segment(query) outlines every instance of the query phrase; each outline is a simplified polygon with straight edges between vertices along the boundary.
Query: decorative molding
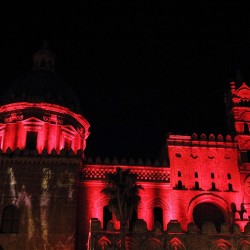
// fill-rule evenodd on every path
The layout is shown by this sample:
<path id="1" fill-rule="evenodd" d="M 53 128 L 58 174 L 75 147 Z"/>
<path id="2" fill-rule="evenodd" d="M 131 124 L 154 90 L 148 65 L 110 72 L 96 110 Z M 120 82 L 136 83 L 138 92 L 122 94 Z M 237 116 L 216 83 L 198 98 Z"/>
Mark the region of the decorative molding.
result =
<path id="1" fill-rule="evenodd" d="M 43 120 L 46 122 L 49 122 L 61 125 L 63 124 L 63 117 L 61 116 L 56 115 L 56 114 L 51 113 L 47 113 L 43 116 Z"/>
<path id="2" fill-rule="evenodd" d="M 133 172 L 137 174 L 137 180 L 139 181 L 152 182 L 159 182 L 170 183 L 170 172 L 165 170 L 166 169 L 155 169 L 154 167 L 146 169 L 142 169 L 136 168 L 136 169 L 132 167 L 131 172 Z M 99 168 L 95 167 L 86 167 L 82 169 L 81 176 L 81 180 L 101 180 L 105 179 L 105 175 L 108 173 L 114 172 L 116 168 L 113 168 L 113 169 L 109 167 L 105 168 Z M 131 167 L 130 165 L 129 168 Z"/>
<path id="3" fill-rule="evenodd" d="M 5 123 L 10 123 L 23 120 L 23 116 L 24 117 L 22 113 L 18 113 L 14 112 L 8 115 L 8 116 L 4 118 Z"/>

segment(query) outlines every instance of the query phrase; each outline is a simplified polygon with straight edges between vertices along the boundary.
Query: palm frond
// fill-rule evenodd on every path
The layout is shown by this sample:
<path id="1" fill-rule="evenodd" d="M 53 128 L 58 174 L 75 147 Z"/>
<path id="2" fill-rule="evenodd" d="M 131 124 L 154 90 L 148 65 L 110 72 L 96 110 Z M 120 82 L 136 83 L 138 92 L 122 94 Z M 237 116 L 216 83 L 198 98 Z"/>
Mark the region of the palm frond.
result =
<path id="1" fill-rule="evenodd" d="M 123 170 L 117 167 L 116 172 L 106 174 L 105 182 L 106 186 L 101 192 L 109 198 L 109 202 L 108 204 L 110 211 L 114 212 L 117 219 L 121 221 L 121 220 L 125 221 L 130 220 L 133 212 L 137 208 L 139 204 L 141 199 L 139 195 L 140 190 L 144 190 L 142 186 L 136 184 L 137 176 L 134 172 L 133 174 L 130 169 Z"/>

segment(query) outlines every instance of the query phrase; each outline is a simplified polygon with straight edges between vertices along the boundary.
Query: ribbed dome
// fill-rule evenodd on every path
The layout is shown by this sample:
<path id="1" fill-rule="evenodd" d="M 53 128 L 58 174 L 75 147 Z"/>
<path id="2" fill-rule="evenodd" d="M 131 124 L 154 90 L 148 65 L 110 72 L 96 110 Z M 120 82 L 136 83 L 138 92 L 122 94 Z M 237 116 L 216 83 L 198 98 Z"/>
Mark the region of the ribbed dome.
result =
<path id="1" fill-rule="evenodd" d="M 55 60 L 54 56 L 45 45 L 41 50 L 34 54 L 33 58 L 34 60 L 34 65 L 32 70 L 26 74 L 19 76 L 1 96 L 1 104 L 7 104 L 17 102 L 33 102 L 37 103 L 44 102 L 56 104 L 69 108 L 74 111 L 80 112 L 79 107 L 79 103 L 75 93 L 63 80 L 54 70 L 54 64 Z"/>

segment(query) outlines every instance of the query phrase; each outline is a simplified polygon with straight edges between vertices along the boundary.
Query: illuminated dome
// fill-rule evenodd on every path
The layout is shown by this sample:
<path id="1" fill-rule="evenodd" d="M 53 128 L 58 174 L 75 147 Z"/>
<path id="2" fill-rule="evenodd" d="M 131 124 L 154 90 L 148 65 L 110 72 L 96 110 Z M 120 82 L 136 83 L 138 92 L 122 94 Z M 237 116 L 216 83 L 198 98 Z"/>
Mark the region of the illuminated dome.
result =
<path id="1" fill-rule="evenodd" d="M 47 43 L 44 43 L 43 48 L 37 52 L 33 56 L 33 69 L 26 74 L 19 76 L 1 96 L 1 105 L 17 102 L 26 102 L 39 103 L 43 102 L 57 104 L 61 106 L 66 107 L 76 112 L 80 112 L 79 103 L 75 93 L 62 79 L 54 70 L 55 60 L 55 56 L 49 51 Z"/>
<path id="2" fill-rule="evenodd" d="M 86 140 L 89 134 L 89 122 L 80 114 L 79 109 L 78 101 L 74 92 L 63 81 L 54 70 L 55 59 L 53 54 L 49 51 L 46 43 L 42 49 L 33 55 L 34 63 L 33 68 L 26 76 L 21 76 L 10 85 L 8 90 L 2 96 L 2 105 L 0 105 L 0 151 L 5 152 L 27 149 L 31 152 L 35 150 L 39 155 L 45 151 L 51 154 L 61 154 L 62 150 L 83 157 L 83 153 L 86 146 Z"/>

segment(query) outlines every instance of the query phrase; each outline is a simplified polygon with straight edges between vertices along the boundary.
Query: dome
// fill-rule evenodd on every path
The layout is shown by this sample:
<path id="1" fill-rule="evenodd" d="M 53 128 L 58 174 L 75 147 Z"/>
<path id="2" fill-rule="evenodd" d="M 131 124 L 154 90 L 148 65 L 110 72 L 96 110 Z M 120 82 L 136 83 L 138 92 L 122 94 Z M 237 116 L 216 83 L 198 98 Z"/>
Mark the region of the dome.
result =
<path id="1" fill-rule="evenodd" d="M 8 104 L 16 102 L 30 102 L 39 103 L 43 102 L 55 104 L 63 106 L 68 108 L 76 112 L 80 112 L 79 106 L 79 102 L 75 93 L 63 80 L 54 70 L 55 58 L 53 54 L 49 50 L 47 44 L 45 44 L 42 49 L 35 53 L 33 56 L 34 65 L 32 70 L 26 74 L 21 75 L 15 80 L 11 83 L 9 88 L 1 96 L 1 105 Z"/>

